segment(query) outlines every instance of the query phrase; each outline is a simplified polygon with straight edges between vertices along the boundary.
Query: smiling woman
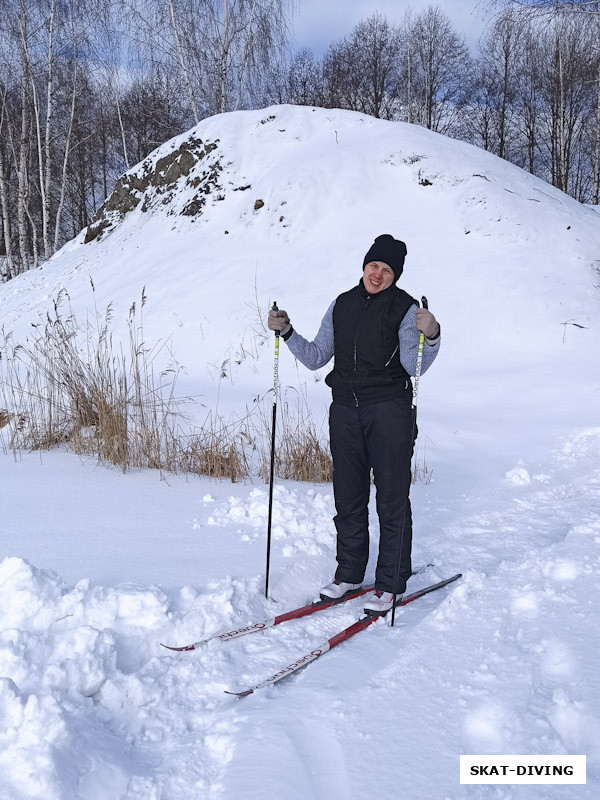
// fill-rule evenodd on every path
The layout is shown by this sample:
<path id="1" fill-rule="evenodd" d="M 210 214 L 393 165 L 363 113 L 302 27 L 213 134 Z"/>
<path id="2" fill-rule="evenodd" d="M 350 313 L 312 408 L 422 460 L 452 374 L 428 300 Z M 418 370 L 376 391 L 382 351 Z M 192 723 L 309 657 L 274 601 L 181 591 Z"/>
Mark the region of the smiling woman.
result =
<path id="1" fill-rule="evenodd" d="M 374 293 L 385 290 L 391 285 L 394 280 L 394 272 L 388 265 L 380 261 L 371 261 L 365 265 L 363 276 L 363 283 L 367 292 Z"/>
<path id="2" fill-rule="evenodd" d="M 432 363 L 439 349 L 440 333 L 435 317 L 395 284 L 402 274 L 407 248 L 403 242 L 386 233 L 376 238 L 363 260 L 363 274 L 357 286 L 342 294 L 329 306 L 315 340 L 310 343 L 294 330 L 285 311 L 272 311 L 269 316 L 269 329 L 280 331 L 294 356 L 310 369 L 319 369 L 334 356 L 334 365 L 326 380 L 333 393 L 330 415 L 330 440 L 333 465 L 333 486 L 337 513 L 334 519 L 337 532 L 337 568 L 334 580 L 320 591 L 324 599 L 336 599 L 362 586 L 369 553 L 368 507 L 371 469 L 377 491 L 377 510 L 380 527 L 379 554 L 375 579 L 375 594 L 364 605 L 366 613 L 377 613 L 391 609 L 394 594 L 403 594 L 411 569 L 412 520 L 409 497 L 412 454 L 416 432 L 410 376 L 415 374 L 420 335 L 424 335 L 428 346 L 423 356 L 422 371 Z"/>

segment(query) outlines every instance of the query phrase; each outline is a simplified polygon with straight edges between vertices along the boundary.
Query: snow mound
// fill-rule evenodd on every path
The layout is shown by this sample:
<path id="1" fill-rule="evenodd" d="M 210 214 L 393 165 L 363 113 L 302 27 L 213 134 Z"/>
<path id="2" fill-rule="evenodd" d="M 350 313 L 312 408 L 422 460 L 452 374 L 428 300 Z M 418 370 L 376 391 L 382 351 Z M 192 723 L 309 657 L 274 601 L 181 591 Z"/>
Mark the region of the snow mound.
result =
<path id="1" fill-rule="evenodd" d="M 4 724 L 0 738 L 1 787 L 9 797 L 41 797 L 60 800 L 71 781 L 65 778 L 64 764 L 79 753 L 82 757 L 81 769 L 85 772 L 90 762 L 89 739 L 93 738 L 95 726 L 101 726 L 101 714 L 94 715 L 93 710 L 107 681 L 125 680 L 124 670 L 134 662 L 138 668 L 150 655 L 138 650 L 140 633 L 159 630 L 166 622 L 166 597 L 158 590 L 122 586 L 111 590 L 89 586 L 89 581 L 82 581 L 69 591 L 65 589 L 59 576 L 48 570 L 39 570 L 20 558 L 4 558 L 0 565 L 0 714 Z M 78 771 L 70 769 L 69 773 L 74 781 Z M 116 788 L 112 778 L 106 788 Z"/>
<path id="2" fill-rule="evenodd" d="M 517 467 L 510 470 L 506 473 L 506 478 L 511 484 L 516 485 L 520 485 L 522 486 L 531 484 L 531 478 L 528 471 L 523 467 Z"/>

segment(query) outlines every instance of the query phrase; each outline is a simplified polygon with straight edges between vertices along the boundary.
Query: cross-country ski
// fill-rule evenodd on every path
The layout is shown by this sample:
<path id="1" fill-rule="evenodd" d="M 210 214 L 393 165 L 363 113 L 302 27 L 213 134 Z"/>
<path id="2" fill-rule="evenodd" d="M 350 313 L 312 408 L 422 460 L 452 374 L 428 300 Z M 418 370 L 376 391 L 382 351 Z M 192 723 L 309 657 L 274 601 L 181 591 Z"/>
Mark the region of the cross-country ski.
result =
<path id="1" fill-rule="evenodd" d="M 383 618 L 390 612 L 384 611 L 377 614 L 366 615 L 350 626 L 339 632 L 325 642 L 301 657 L 293 663 L 282 669 L 252 688 L 240 691 L 226 691 L 241 698 L 247 696 L 262 688 L 273 684 L 301 669 L 338 645 L 364 630 L 379 619 Z M 406 605 L 425 595 L 442 588 L 452 583 L 463 576 L 458 573 L 452 577 L 407 595 L 396 601 L 394 607 L 398 608 Z"/>

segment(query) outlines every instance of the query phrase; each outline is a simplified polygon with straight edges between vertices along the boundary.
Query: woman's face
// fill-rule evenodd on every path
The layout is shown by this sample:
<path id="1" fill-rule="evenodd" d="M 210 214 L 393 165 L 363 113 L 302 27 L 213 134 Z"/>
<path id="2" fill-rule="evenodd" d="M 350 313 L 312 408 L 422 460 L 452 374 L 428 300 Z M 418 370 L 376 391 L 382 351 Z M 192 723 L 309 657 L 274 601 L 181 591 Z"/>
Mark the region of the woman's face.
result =
<path id="1" fill-rule="evenodd" d="M 374 294 L 384 290 L 391 286 L 394 281 L 394 273 L 391 267 L 383 261 L 373 261 L 366 264 L 363 273 L 363 283 L 367 292 Z"/>

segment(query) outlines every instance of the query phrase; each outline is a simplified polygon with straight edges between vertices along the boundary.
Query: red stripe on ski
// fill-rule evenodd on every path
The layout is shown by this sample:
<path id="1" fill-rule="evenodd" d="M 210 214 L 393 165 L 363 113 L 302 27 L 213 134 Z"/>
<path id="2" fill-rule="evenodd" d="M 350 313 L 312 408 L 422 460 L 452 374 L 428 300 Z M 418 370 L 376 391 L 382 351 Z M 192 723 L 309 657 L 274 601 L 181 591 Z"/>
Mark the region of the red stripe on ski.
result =
<path id="1" fill-rule="evenodd" d="M 297 619 L 311 614 L 317 611 L 329 608 L 347 601 L 353 599 L 360 597 L 369 592 L 374 591 L 374 586 L 368 586 L 348 592 L 340 598 L 329 600 L 319 600 L 300 608 L 282 614 L 276 617 L 274 623 L 276 625 L 292 619 Z"/>

